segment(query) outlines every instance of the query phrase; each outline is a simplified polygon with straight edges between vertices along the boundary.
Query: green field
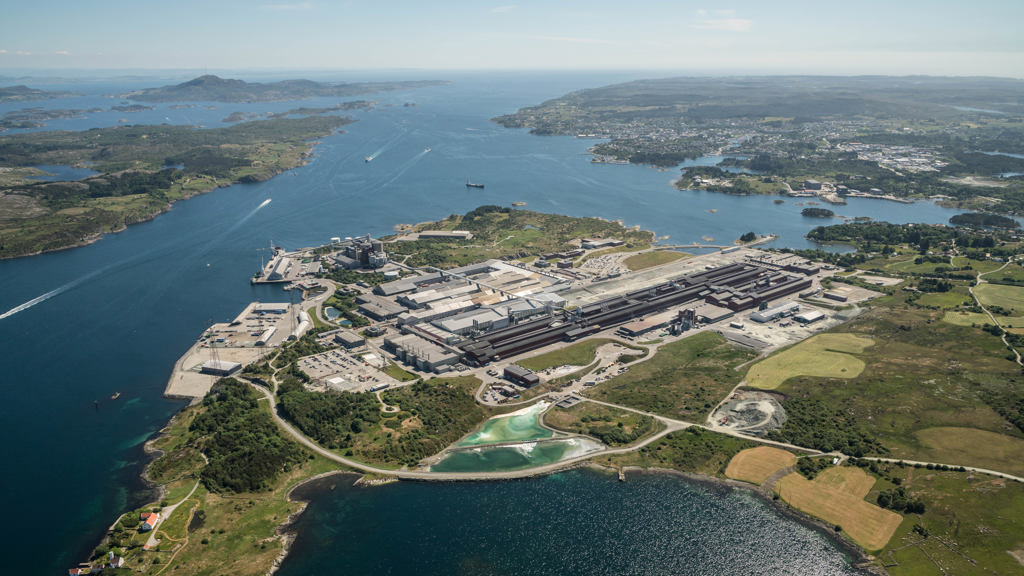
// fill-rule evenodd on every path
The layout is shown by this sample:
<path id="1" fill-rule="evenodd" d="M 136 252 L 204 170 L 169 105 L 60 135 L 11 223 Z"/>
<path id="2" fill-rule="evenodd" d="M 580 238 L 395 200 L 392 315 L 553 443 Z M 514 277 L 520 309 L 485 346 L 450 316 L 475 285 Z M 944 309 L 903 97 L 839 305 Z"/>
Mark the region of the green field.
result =
<path id="1" fill-rule="evenodd" d="M 749 387 L 764 389 L 774 389 L 790 378 L 798 376 L 812 376 L 826 378 L 843 378 L 848 379 L 857 377 L 864 369 L 864 362 L 851 354 L 859 354 L 874 343 L 872 339 L 850 334 L 820 334 L 751 366 L 746 377 L 746 383 Z"/>
<path id="2" fill-rule="evenodd" d="M 594 462 L 617 467 L 628 466 L 663 469 L 668 468 L 689 472 L 722 477 L 731 457 L 743 450 L 758 446 L 752 441 L 707 431 L 697 427 L 693 427 L 670 434 L 634 452 L 608 457 L 596 456 Z"/>
<path id="3" fill-rule="evenodd" d="M 937 461 L 1000 471 L 1024 477 L 1024 439 L 988 431 L 961 427 L 936 427 L 916 431 L 916 435 L 922 448 L 920 457 L 926 461 Z"/>
<path id="4" fill-rule="evenodd" d="M 983 325 L 992 323 L 988 315 L 978 312 L 970 312 L 959 310 L 957 311 L 947 311 L 943 317 L 943 321 L 956 325 L 962 326 Z"/>
<path id="5" fill-rule="evenodd" d="M 917 432 L 928 429 L 950 427 L 983 430 L 1010 438 L 1024 438 L 1024 431 L 1010 422 L 1024 423 L 1024 378 L 998 338 L 974 327 L 943 322 L 946 312 L 907 307 L 897 298 L 878 299 L 877 307 L 843 326 L 845 332 L 874 340 L 876 345 L 866 348 L 859 356 L 865 367 L 857 378 L 839 379 L 810 376 L 791 377 L 775 389 L 786 397 L 783 404 L 789 418 L 780 430 L 771 433 L 769 437 L 823 450 L 839 449 L 849 454 L 867 453 L 887 454 L 892 457 L 958 464 L 959 451 L 951 444 L 926 444 Z"/>
<path id="6" fill-rule="evenodd" d="M 975 287 L 974 292 L 983 306 L 998 306 L 1004 309 L 1016 312 L 1017 315 L 1024 315 L 1024 287 L 985 283 Z"/>
<path id="7" fill-rule="evenodd" d="M 671 417 L 699 421 L 740 381 L 740 375 L 733 368 L 757 356 L 753 351 L 734 347 L 718 334 L 711 332 L 702 332 L 693 336 L 662 346 L 652 358 L 631 366 L 629 371 L 599 384 L 586 394 L 598 400 L 622 405 Z"/>
<path id="8" fill-rule="evenodd" d="M 1024 558 L 1024 485 L 983 475 L 960 472 L 945 472 L 916 468 L 888 465 L 879 468 L 880 478 L 869 500 L 880 490 L 896 487 L 889 479 L 896 479 L 905 490 L 925 503 L 926 509 L 923 514 L 907 514 L 887 546 L 877 554 L 876 563 L 883 566 L 891 576 L 919 576 L 941 574 L 935 563 L 940 562 L 946 574 L 964 576 L 1023 573 L 1024 565 L 1010 553 L 1017 552 L 1017 558 Z"/>
<path id="9" fill-rule="evenodd" d="M 596 338 L 581 341 L 557 350 L 531 357 L 518 360 L 516 364 L 533 371 L 540 371 L 560 366 L 586 366 L 594 361 L 596 354 L 596 349 L 602 345 L 618 341 L 607 338 Z"/>
<path id="10" fill-rule="evenodd" d="M 638 254 L 628 257 L 623 260 L 623 264 L 628 267 L 631 271 L 636 271 L 676 261 L 685 257 L 689 257 L 689 255 L 679 252 L 664 250 L 655 250 Z"/>

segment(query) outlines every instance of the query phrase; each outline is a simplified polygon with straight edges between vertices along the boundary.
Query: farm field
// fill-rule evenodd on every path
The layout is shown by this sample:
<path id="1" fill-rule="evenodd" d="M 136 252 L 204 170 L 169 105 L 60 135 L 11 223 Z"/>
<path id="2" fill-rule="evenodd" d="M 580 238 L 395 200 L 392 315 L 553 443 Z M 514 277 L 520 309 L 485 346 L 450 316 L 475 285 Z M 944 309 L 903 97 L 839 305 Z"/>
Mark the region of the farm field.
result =
<path id="1" fill-rule="evenodd" d="M 876 480 L 859 468 L 835 467 L 822 471 L 815 480 L 811 481 L 796 473 L 786 476 L 776 484 L 775 490 L 781 499 L 798 509 L 839 527 L 853 540 L 870 552 L 884 548 L 904 519 L 901 515 L 863 500 Z"/>
<path id="2" fill-rule="evenodd" d="M 860 375 L 865 366 L 864 361 L 852 355 L 861 353 L 875 342 L 872 339 L 848 333 L 844 334 L 820 334 L 753 365 L 747 373 L 746 382 L 748 386 L 763 389 L 774 389 L 790 378 L 798 376 L 811 376 L 827 378 L 854 378 Z"/>
<path id="3" fill-rule="evenodd" d="M 778 471 L 795 465 L 797 461 L 796 456 L 785 450 L 768 446 L 761 446 L 739 452 L 731 459 L 725 473 L 727 477 L 760 485 L 772 475 Z"/>
<path id="4" fill-rule="evenodd" d="M 920 430 L 915 433 L 924 450 L 922 456 L 929 461 L 938 461 L 1001 471 L 1017 475 L 1024 475 L 1024 439 L 977 429 L 957 427 L 937 427 Z M 934 458 L 928 458 L 934 452 Z"/>

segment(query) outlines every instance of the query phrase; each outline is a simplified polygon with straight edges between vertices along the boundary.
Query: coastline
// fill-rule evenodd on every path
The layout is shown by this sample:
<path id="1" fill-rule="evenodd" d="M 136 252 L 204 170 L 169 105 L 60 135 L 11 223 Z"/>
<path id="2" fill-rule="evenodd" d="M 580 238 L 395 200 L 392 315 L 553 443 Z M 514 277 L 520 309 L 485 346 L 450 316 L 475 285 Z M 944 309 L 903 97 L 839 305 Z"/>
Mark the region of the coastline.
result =
<path id="1" fill-rule="evenodd" d="M 0 256 L 0 261 L 4 261 L 30 257 L 88 246 L 111 234 L 117 234 L 127 230 L 129 226 L 148 222 L 171 210 L 174 204 L 202 195 L 210 193 L 218 189 L 241 184 L 252 184 L 268 181 L 286 172 L 306 165 L 315 156 L 314 151 L 317 145 L 321 143 L 320 139 L 305 141 L 306 148 L 299 156 L 299 160 L 296 164 L 273 168 L 270 172 L 256 176 L 249 175 L 241 178 L 223 182 L 215 180 L 210 187 L 192 191 L 177 199 L 165 203 L 163 207 L 140 218 L 120 224 L 118 228 L 108 231 L 99 231 L 91 233 L 80 239 L 69 244 L 16 255 Z M 324 136 L 344 134 L 344 129 L 337 128 Z"/>

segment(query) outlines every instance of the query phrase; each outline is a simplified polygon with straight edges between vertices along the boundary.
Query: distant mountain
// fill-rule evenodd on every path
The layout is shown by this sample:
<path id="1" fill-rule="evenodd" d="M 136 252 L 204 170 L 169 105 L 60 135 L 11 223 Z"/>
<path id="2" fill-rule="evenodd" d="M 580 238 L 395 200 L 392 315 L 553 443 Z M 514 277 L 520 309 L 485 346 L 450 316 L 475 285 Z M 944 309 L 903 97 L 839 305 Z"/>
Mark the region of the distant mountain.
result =
<path id="1" fill-rule="evenodd" d="M 441 85 L 449 83 L 444 81 L 374 82 L 354 83 L 321 83 L 308 80 L 287 80 L 270 83 L 252 83 L 236 79 L 226 79 L 213 75 L 205 75 L 180 84 L 131 92 L 121 96 L 133 100 L 151 102 L 209 101 L 224 102 L 270 102 L 287 101 L 319 97 L 344 97 L 436 85 Z"/>
<path id="2" fill-rule="evenodd" d="M 30 88 L 24 85 L 16 85 L 18 86 L 0 87 L 0 103 L 34 101 L 80 95 L 81 94 L 65 91 L 47 91 Z"/>

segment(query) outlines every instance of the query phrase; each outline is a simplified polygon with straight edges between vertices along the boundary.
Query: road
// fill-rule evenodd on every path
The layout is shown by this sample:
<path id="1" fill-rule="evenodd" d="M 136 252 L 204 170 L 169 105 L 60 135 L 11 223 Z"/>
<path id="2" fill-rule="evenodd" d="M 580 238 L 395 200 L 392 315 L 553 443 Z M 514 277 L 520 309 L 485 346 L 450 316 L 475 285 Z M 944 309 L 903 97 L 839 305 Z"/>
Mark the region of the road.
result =
<path id="1" fill-rule="evenodd" d="M 268 400 L 273 418 L 282 429 L 298 442 L 313 452 L 331 460 L 363 472 L 389 476 L 407 480 L 458 481 L 491 480 L 502 480 L 546 475 L 561 470 L 568 469 L 597 455 L 610 455 L 626 453 L 639 449 L 671 433 L 687 427 L 691 424 L 665 419 L 667 428 L 637 444 L 625 448 L 607 449 L 568 459 L 552 464 L 521 470 L 500 472 L 450 473 L 387 469 L 376 467 L 341 456 L 320 446 L 311 440 L 279 416 L 273 394 L 267 389 L 252 384 L 254 389 L 260 392 Z"/>

